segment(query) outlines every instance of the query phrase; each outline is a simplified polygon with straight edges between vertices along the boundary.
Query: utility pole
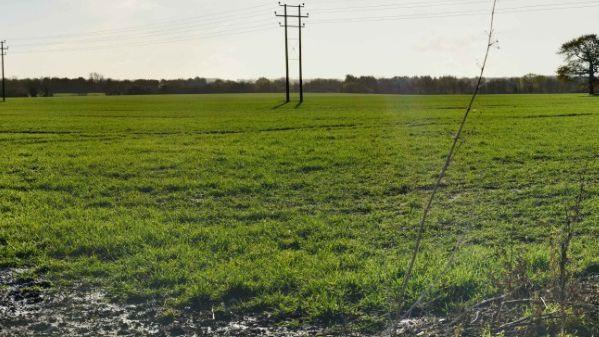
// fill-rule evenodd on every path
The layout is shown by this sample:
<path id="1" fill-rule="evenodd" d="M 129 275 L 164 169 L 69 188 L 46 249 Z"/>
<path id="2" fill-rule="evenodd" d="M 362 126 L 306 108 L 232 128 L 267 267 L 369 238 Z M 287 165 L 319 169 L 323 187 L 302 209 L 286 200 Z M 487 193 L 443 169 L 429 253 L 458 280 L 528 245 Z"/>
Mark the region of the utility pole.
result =
<path id="1" fill-rule="evenodd" d="M 285 53 L 286 75 L 286 103 L 290 102 L 290 89 L 289 66 L 289 58 L 288 35 L 288 19 L 287 4 L 284 4 L 284 23 L 285 45 Z"/>
<path id="2" fill-rule="evenodd" d="M 301 10 L 304 5 L 303 4 L 300 6 L 298 6 L 298 23 L 299 45 L 299 81 L 300 99 L 300 103 L 303 103 L 304 99 L 303 90 L 303 73 L 302 46 L 302 29 L 304 28 L 302 25 L 302 19 Z"/>
<path id="3" fill-rule="evenodd" d="M 304 99 L 303 88 L 303 72 L 302 39 L 302 31 L 305 27 L 305 23 L 301 23 L 303 18 L 309 18 L 308 14 L 302 16 L 302 10 L 305 6 L 305 4 L 297 5 L 290 5 L 279 2 L 279 6 L 284 7 L 284 14 L 279 14 L 275 11 L 275 17 L 284 17 L 284 24 L 279 25 L 285 29 L 285 47 L 286 81 L 286 103 L 290 102 L 290 88 L 289 65 L 290 57 L 289 59 L 288 32 L 288 28 L 298 28 L 299 46 L 299 81 L 300 99 L 300 103 L 303 103 Z M 298 26 L 288 24 L 288 18 L 298 18 Z M 298 12 L 296 16 L 288 13 L 288 8 L 297 8 Z"/>
<path id="4" fill-rule="evenodd" d="M 0 41 L 0 49 L 1 61 L 2 81 L 2 92 L 3 102 L 6 102 L 6 92 L 5 71 L 5 65 L 4 58 L 6 54 L 6 50 L 8 50 L 8 46 L 5 46 L 6 42 L 7 41 Z"/>

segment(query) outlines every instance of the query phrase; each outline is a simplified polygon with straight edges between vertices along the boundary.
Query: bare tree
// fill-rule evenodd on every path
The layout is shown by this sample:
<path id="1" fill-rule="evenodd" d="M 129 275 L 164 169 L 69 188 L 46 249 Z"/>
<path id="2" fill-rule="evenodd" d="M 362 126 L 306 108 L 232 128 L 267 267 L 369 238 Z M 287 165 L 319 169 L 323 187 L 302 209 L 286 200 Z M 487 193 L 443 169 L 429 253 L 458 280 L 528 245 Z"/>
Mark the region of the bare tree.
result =
<path id="1" fill-rule="evenodd" d="M 90 81 L 97 84 L 100 83 L 104 82 L 105 79 L 104 76 L 98 73 L 94 72 L 91 72 L 89 76 Z"/>

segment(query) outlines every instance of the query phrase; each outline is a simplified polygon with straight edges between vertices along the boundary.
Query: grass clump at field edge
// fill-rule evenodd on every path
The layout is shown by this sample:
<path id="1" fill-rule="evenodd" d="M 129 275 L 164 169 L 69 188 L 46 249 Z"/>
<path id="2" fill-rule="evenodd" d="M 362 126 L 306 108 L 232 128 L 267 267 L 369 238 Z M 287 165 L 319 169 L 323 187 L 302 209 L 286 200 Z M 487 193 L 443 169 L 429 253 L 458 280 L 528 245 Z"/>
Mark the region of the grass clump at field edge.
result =
<path id="1" fill-rule="evenodd" d="M 467 98 L 463 96 L 412 96 L 312 95 L 299 110 L 289 106 L 273 109 L 279 96 L 267 95 L 88 97 L 13 99 L 0 107 L 0 263 L 4 266 L 32 266 L 68 283 L 79 281 L 96 283 L 121 298 L 158 298 L 171 304 L 247 313 L 271 312 L 279 317 L 324 322 L 377 321 L 393 307 L 411 249 L 422 204 L 442 163 Z M 467 126 L 466 137 L 433 212 L 423 251 L 408 293 L 413 300 L 432 279 L 440 281 L 435 291 L 437 311 L 494 293 L 493 276 L 505 266 L 500 252 L 506 247 L 524 251 L 540 280 L 549 270 L 548 238 L 563 217 L 563 203 L 575 196 L 582 167 L 589 194 L 584 206 L 588 214 L 572 245 L 578 268 L 597 261 L 599 254 L 598 205 L 599 100 L 578 95 L 547 96 L 482 96 Z M 447 274 L 438 275 L 459 233 L 469 232 L 456 263 Z"/>

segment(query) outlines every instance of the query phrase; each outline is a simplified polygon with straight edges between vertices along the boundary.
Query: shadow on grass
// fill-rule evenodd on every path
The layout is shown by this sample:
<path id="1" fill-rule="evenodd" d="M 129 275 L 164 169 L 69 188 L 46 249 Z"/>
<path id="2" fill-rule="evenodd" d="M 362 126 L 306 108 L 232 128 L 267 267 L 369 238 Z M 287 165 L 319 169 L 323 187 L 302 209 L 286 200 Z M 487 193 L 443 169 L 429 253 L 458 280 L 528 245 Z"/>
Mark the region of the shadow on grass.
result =
<path id="1" fill-rule="evenodd" d="M 272 108 L 274 110 L 275 110 L 286 105 L 290 103 L 291 102 L 284 102 L 282 103 L 277 105 Z"/>
<path id="2" fill-rule="evenodd" d="M 284 102 L 282 103 L 277 105 L 272 108 L 274 110 L 278 109 L 282 107 L 291 103 L 292 102 Z M 303 104 L 303 102 L 298 102 L 295 106 L 294 108 L 296 109 L 300 108 Z"/>

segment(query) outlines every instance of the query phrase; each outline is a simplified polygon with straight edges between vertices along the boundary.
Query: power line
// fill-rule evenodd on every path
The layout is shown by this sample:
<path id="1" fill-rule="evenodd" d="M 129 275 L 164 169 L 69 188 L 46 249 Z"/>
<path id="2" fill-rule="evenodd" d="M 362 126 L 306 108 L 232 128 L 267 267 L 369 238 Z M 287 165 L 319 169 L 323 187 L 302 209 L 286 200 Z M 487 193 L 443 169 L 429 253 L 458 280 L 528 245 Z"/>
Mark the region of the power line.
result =
<path id="1" fill-rule="evenodd" d="M 13 54 L 51 53 L 87 51 L 105 50 L 108 48 L 115 49 L 120 48 L 141 47 L 159 45 L 172 44 L 182 42 L 192 41 L 200 39 L 210 39 L 218 37 L 227 37 L 271 30 L 271 24 L 262 25 L 251 27 L 246 27 L 242 29 L 237 28 L 233 29 L 220 31 L 209 35 L 194 35 L 183 38 L 151 41 L 141 41 L 137 43 L 118 44 L 108 45 L 99 45 L 87 47 L 64 48 L 52 49 L 36 49 L 13 52 Z"/>
<path id="2" fill-rule="evenodd" d="M 382 7 L 399 7 L 403 8 L 410 7 L 420 7 L 449 6 L 454 7 L 458 5 L 471 4 L 479 4 L 483 5 L 488 4 L 485 0 L 458 0 L 454 1 L 446 0 L 439 0 L 431 2 L 427 1 L 418 1 L 406 2 L 404 3 L 395 1 L 387 2 L 381 2 L 369 1 L 367 5 L 360 2 L 351 5 L 351 1 L 344 0 L 334 1 L 336 0 L 331 0 L 326 2 L 327 5 L 333 3 L 342 3 L 348 7 L 338 8 L 340 7 L 319 7 L 318 5 L 314 6 L 318 11 L 319 13 L 332 11 L 336 12 L 347 9 L 356 9 L 360 10 L 364 9 Z M 566 5 L 576 4 L 576 0 L 569 2 L 563 1 L 558 3 Z M 521 0 L 502 0 L 502 3 L 509 2 L 517 2 L 521 3 Z M 543 0 L 535 0 L 539 2 Z"/>
<path id="3" fill-rule="evenodd" d="M 96 50 L 107 48 L 125 48 L 146 46 L 156 44 L 170 44 L 180 42 L 244 34 L 254 32 L 266 31 L 269 23 L 259 24 L 263 20 L 250 21 L 252 25 L 240 27 L 237 22 L 235 27 L 227 29 L 230 25 L 223 27 L 215 27 L 211 25 L 209 31 L 205 30 L 201 33 L 179 38 L 179 34 L 195 32 L 194 27 L 202 28 L 205 23 L 194 23 L 179 27 L 172 26 L 170 30 L 152 30 L 131 35 L 126 34 L 114 37 L 106 36 L 90 37 L 80 40 L 66 40 L 57 42 L 18 44 L 12 54 L 28 54 L 38 52 L 66 52 Z M 480 11 L 467 10 L 450 12 L 442 11 L 434 13 L 405 15 L 399 16 L 375 16 L 321 19 L 313 23 L 317 24 L 356 23 L 371 22 L 383 22 L 426 19 L 435 19 L 482 15 L 486 15 L 486 12 Z M 538 4 L 498 9 L 497 14 L 532 13 L 536 12 L 591 8 L 599 7 L 596 1 L 575 2 L 579 5 L 574 7 L 572 2 L 565 4 Z M 423 4 L 423 2 L 413 2 L 402 5 L 414 5 Z M 45 48 L 20 49 L 25 47 L 51 47 Z M 245 11 L 252 10 L 261 10 L 261 8 L 246 8 Z M 78 45 L 71 48 L 67 47 L 74 42 Z M 384 6 L 381 4 L 374 4 L 373 6 Z M 446 2 L 435 2 L 439 5 Z M 111 30 L 110 32 L 117 32 L 120 30 Z M 149 42 L 148 38 L 153 38 Z M 470 0 L 468 2 L 475 3 Z"/>
<path id="4" fill-rule="evenodd" d="M 335 12 L 335 13 L 352 11 L 356 10 L 363 11 L 379 10 L 400 9 L 428 8 L 433 7 L 452 6 L 470 4 L 482 4 L 486 3 L 479 0 L 470 0 L 468 1 L 446 1 L 433 3 L 421 2 L 415 2 L 402 4 L 392 3 L 358 6 L 349 7 L 341 8 L 332 8 L 318 9 L 319 13 Z"/>
<path id="5" fill-rule="evenodd" d="M 444 12 L 412 15 L 373 17 L 359 17 L 347 18 L 327 19 L 314 22 L 316 24 L 325 24 L 345 22 L 352 23 L 358 23 L 376 21 L 394 21 L 424 19 L 447 18 L 451 17 L 468 16 L 486 14 L 486 12 L 474 11 L 456 11 L 452 12 Z M 145 40 L 151 37 L 166 38 L 170 35 L 194 32 L 193 27 L 202 27 L 203 23 L 197 23 L 183 27 L 159 30 L 153 30 L 132 35 L 118 36 L 119 43 L 128 40 L 132 40 L 132 43 L 136 43 L 139 38 Z M 540 4 L 506 8 L 498 11 L 498 14 L 507 13 L 513 13 L 526 11 L 531 13 L 533 8 L 537 11 L 570 9 L 575 8 L 585 8 L 599 6 L 596 2 L 584 1 L 586 2 L 578 2 L 579 5 L 585 5 L 587 6 L 567 7 L 571 4 Z M 84 44 L 90 44 L 106 42 L 112 42 L 115 38 L 110 36 L 97 38 L 90 38 L 74 41 L 65 41 L 45 43 L 12 44 L 16 48 L 33 46 L 37 47 L 46 46 L 57 46 L 66 45 L 71 43 Z M 257 21 L 252 21 L 249 23 L 255 23 L 262 22 L 262 20 Z M 439 2 L 436 4 L 445 4 L 448 2 Z M 386 5 L 372 5 L 375 6 L 388 6 Z M 424 4 L 423 3 L 409 3 L 412 4 Z M 470 4 L 474 1 L 468 1 Z M 170 34 L 164 35 L 165 32 Z M 551 6 L 547 8 L 542 7 Z M 214 27 L 218 29 L 221 27 Z"/>
<path id="6" fill-rule="evenodd" d="M 13 45 L 13 47 L 45 46 L 58 46 L 68 44 L 90 44 L 106 42 L 112 42 L 117 38 L 119 42 L 123 42 L 127 40 L 142 40 L 147 41 L 147 38 L 157 37 L 158 38 L 167 38 L 172 36 L 174 38 L 181 34 L 198 32 L 198 28 L 202 28 L 204 25 L 199 25 L 195 25 L 167 30 L 157 30 L 131 35 L 122 35 L 118 37 L 109 37 L 91 38 L 79 40 L 50 42 L 48 43 L 29 43 Z M 262 19 L 247 22 L 246 21 L 241 29 L 245 29 L 254 27 L 259 23 L 263 23 L 263 25 L 270 24 Z M 223 28 L 232 27 L 234 24 L 230 24 L 223 27 L 213 26 L 208 29 L 202 30 L 202 33 L 214 33 L 222 31 Z M 233 29 L 240 29 L 239 26 Z"/>
<path id="7" fill-rule="evenodd" d="M 425 19 L 446 18 L 468 16 L 481 15 L 487 15 L 487 13 L 483 11 L 455 11 L 453 12 L 444 12 L 397 16 L 377 16 L 361 17 L 343 18 L 327 19 L 313 22 L 316 24 L 342 23 L 355 23 L 389 21 L 395 21 L 421 19 Z M 497 11 L 496 14 L 532 13 L 536 12 L 560 10 L 594 8 L 599 7 L 599 3 L 595 1 L 588 1 L 586 2 L 580 3 L 580 6 L 564 6 L 556 4 L 548 5 L 537 5 L 505 8 Z"/>
<path id="8" fill-rule="evenodd" d="M 236 10 L 224 12 L 220 12 L 210 15 L 198 16 L 165 20 L 143 25 L 124 27 L 116 29 L 99 30 L 77 33 L 72 33 L 38 36 L 12 37 L 13 40 L 52 40 L 59 39 L 82 38 L 91 35 L 97 35 L 101 36 L 110 35 L 117 35 L 129 32 L 143 31 L 149 29 L 156 29 L 156 27 L 165 26 L 174 26 L 183 25 L 190 22 L 192 23 L 200 20 L 204 23 L 214 24 L 226 21 L 230 21 L 230 17 L 241 16 L 251 14 L 255 14 L 263 10 L 262 7 L 269 6 L 266 4 L 242 8 Z"/>
<path id="9" fill-rule="evenodd" d="M 174 26 L 169 28 L 155 29 L 129 33 L 123 33 L 115 35 L 97 36 L 80 37 L 76 39 L 62 39 L 50 40 L 46 42 L 33 42 L 19 43 L 12 46 L 22 47 L 46 45 L 55 45 L 77 43 L 77 44 L 119 40 L 120 41 L 126 39 L 143 39 L 145 40 L 150 37 L 157 37 L 181 34 L 200 31 L 205 32 L 209 32 L 232 26 L 239 26 L 241 25 L 246 26 L 258 23 L 265 23 L 270 22 L 260 18 L 256 18 L 242 23 L 238 22 L 225 21 L 227 24 L 223 26 L 216 25 L 212 23 L 200 22 L 187 24 L 183 26 Z"/>

